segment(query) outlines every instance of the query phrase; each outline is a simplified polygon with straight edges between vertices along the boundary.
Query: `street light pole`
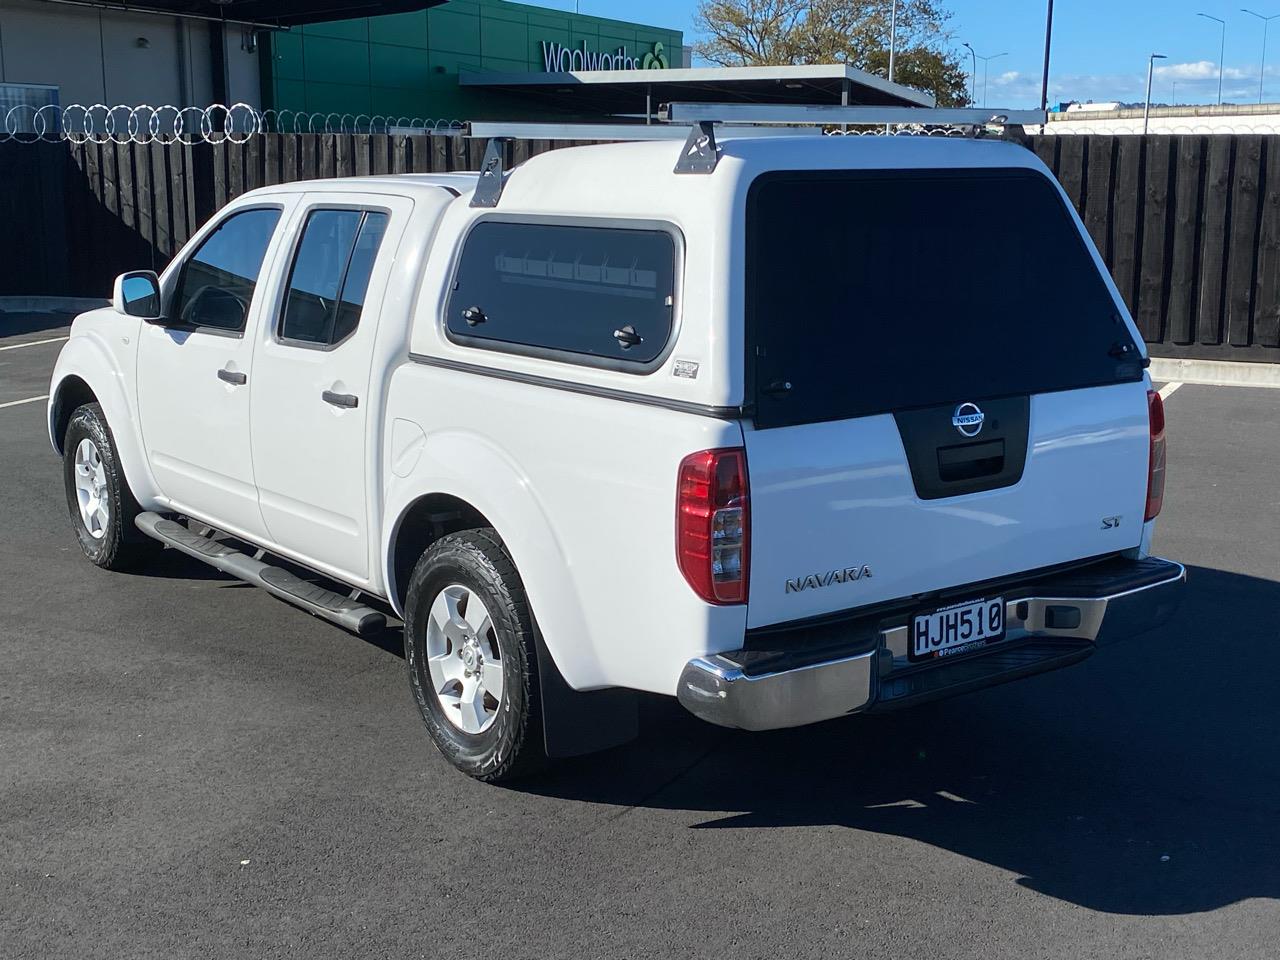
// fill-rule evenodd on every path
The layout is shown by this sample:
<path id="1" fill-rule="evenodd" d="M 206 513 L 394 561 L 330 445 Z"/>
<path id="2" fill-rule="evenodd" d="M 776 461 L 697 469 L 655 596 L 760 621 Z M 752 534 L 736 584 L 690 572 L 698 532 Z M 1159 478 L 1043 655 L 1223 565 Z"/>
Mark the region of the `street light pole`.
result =
<path id="1" fill-rule="evenodd" d="M 1047 111 L 1047 102 L 1048 90 L 1053 13 L 1053 0 L 1048 0 L 1047 7 L 1046 27 L 1040 111 Z"/>
<path id="2" fill-rule="evenodd" d="M 1149 117 L 1154 62 L 1155 59 L 1166 59 L 1166 55 L 1156 53 L 1152 53 L 1149 58 L 1148 74 L 1147 81 L 1144 114 L 1143 135 L 1147 133 Z"/>
<path id="3" fill-rule="evenodd" d="M 977 59 L 981 59 L 984 63 L 984 93 L 982 106 L 987 106 L 987 91 L 989 75 L 989 64 L 990 60 L 1008 55 L 1006 51 L 998 54 L 986 56 L 978 55 L 974 54 Z"/>
<path id="4" fill-rule="evenodd" d="M 1263 15 L 1246 8 L 1241 8 L 1241 11 L 1251 15 L 1263 21 L 1264 27 L 1262 45 L 1262 61 L 1260 69 L 1258 102 L 1262 104 L 1263 98 L 1263 86 L 1265 78 L 1265 63 L 1267 44 L 1267 30 L 1270 21 L 1280 16 L 1280 14 L 1268 16 Z"/>
<path id="5" fill-rule="evenodd" d="M 1221 27 L 1221 34 L 1218 83 L 1218 104 L 1222 105 L 1223 64 L 1224 66 L 1225 44 L 1225 34 L 1226 22 L 1221 18 L 1203 13 L 1197 13 L 1197 16 L 1218 22 Z"/>
<path id="6" fill-rule="evenodd" d="M 977 56 L 973 47 L 967 42 L 961 44 L 968 49 L 971 54 L 972 60 L 971 85 L 971 101 L 976 103 L 976 68 Z"/>

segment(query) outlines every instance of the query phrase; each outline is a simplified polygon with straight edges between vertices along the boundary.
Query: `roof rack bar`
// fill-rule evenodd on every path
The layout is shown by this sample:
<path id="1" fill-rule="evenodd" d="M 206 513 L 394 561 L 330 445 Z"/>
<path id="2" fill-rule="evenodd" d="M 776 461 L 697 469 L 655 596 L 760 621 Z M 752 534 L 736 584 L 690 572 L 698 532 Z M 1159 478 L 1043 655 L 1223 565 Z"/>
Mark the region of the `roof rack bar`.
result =
<path id="1" fill-rule="evenodd" d="M 659 119 L 672 124 L 693 124 L 705 121 L 723 123 L 854 125 L 905 124 L 934 125 L 1030 125 L 1047 123 L 1047 112 L 1038 110 L 1013 110 L 1001 108 L 930 108 L 919 107 L 761 104 L 672 102 L 660 106 Z"/>

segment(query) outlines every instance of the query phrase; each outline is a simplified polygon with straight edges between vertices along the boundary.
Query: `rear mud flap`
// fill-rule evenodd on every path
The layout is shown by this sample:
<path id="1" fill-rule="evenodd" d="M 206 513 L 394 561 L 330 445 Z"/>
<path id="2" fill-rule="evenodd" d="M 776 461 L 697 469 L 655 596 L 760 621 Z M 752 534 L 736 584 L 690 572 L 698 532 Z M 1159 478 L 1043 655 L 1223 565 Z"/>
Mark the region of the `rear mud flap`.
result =
<path id="1" fill-rule="evenodd" d="M 596 752 L 624 744 L 636 738 L 639 732 L 639 696 L 635 691 L 619 688 L 582 692 L 573 690 L 563 678 L 545 644 L 540 629 L 535 625 L 535 631 L 546 755 L 553 758 L 564 758 Z"/>

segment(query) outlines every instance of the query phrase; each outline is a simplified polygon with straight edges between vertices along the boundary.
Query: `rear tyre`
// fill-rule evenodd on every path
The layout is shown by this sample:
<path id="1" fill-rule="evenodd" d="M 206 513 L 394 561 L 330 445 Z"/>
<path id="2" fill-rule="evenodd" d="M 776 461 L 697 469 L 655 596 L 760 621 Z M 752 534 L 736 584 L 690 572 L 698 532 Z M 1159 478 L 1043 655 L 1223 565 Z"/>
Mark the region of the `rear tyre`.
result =
<path id="1" fill-rule="evenodd" d="M 72 415 L 64 435 L 63 452 L 64 483 L 71 522 L 82 551 L 91 562 L 104 569 L 119 570 L 134 566 L 150 552 L 153 543 L 136 528 L 134 520 L 141 511 L 129 488 L 119 464 L 115 442 L 99 403 L 80 406 Z"/>
<path id="2" fill-rule="evenodd" d="M 534 773 L 545 763 L 535 641 L 528 603 L 517 571 L 494 530 L 484 528 L 443 536 L 423 554 L 410 576 L 405 607 L 405 653 L 413 694 L 432 740 L 450 763 L 463 773 L 488 783 L 508 780 Z"/>

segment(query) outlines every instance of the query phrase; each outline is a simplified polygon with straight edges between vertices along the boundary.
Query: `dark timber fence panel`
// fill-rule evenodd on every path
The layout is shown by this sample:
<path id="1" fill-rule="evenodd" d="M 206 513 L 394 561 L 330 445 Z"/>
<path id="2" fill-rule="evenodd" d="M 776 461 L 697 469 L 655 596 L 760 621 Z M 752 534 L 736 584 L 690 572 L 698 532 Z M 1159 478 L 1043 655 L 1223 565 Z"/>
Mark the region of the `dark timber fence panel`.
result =
<path id="1" fill-rule="evenodd" d="M 1154 355 L 1280 362 L 1280 135 L 1091 136 L 1032 137 L 1031 149 L 1055 173 L 1081 217 Z M 107 296 L 114 275 L 135 268 L 162 269 L 194 232 L 226 202 L 255 187 L 325 177 L 476 170 L 488 144 L 460 137 L 383 134 L 264 134 L 239 144 L 0 143 L 0 295 Z M 508 165 L 573 143 L 535 139 L 506 145 Z M 1045 264 L 1045 287 L 1071 278 L 1054 278 Z"/>

